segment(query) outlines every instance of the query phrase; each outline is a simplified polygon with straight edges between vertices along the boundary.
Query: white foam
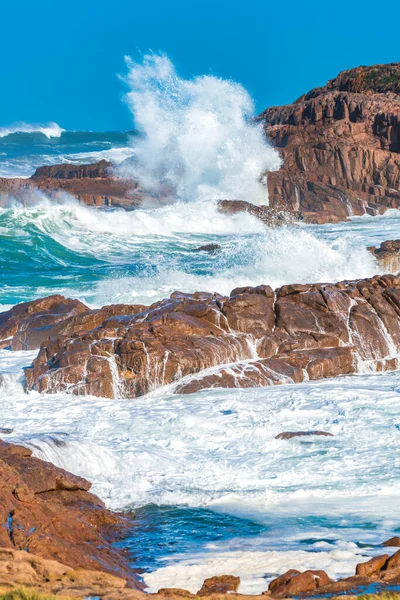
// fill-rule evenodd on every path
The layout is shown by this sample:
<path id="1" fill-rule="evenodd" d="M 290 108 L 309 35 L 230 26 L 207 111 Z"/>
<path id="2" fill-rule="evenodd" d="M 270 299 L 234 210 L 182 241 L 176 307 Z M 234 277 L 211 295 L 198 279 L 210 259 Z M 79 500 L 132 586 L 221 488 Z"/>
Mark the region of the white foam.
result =
<path id="1" fill-rule="evenodd" d="M 261 180 L 265 172 L 278 169 L 282 163 L 278 152 L 270 147 L 265 138 L 261 124 L 250 123 L 254 113 L 253 102 L 245 89 L 237 83 L 211 76 L 203 76 L 188 80 L 180 78 L 171 62 L 165 55 L 145 55 L 141 64 L 133 63 L 128 57 L 127 62 L 129 70 L 126 80 L 131 89 L 127 96 L 128 103 L 133 113 L 136 127 L 142 136 L 134 140 L 135 153 L 134 158 L 121 166 L 121 174 L 138 178 L 146 189 L 157 192 L 168 189 L 172 197 L 185 201 L 228 198 L 245 199 L 254 203 L 268 204 L 267 188 Z"/>
<path id="2" fill-rule="evenodd" d="M 49 139 L 52 138 L 59 138 L 65 130 L 60 127 L 57 123 L 52 122 L 45 124 L 31 124 L 23 122 L 17 122 L 5 127 L 0 127 L 0 139 L 16 133 L 40 133 Z"/>
<path id="3" fill-rule="evenodd" d="M 243 577 L 242 592 L 254 593 L 265 590 L 269 579 L 289 568 L 323 568 L 333 576 L 349 575 L 360 558 L 354 542 L 377 544 L 392 535 L 400 517 L 399 495 L 400 485 L 393 477 L 393 466 L 397 460 L 400 429 L 398 410 L 400 387 L 400 372 L 349 377 L 273 388 L 212 390 L 185 396 L 173 396 L 167 387 L 142 398 L 121 401 L 59 394 L 49 396 L 24 392 L 20 368 L 29 365 L 35 353 L 0 351 L 0 372 L 10 378 L 7 389 L 0 394 L 1 426 L 15 430 L 7 439 L 29 445 L 35 455 L 93 481 L 93 489 L 111 508 L 118 509 L 149 504 L 198 506 L 249 519 L 267 526 L 268 536 L 263 540 L 238 540 L 233 551 L 229 541 L 214 543 L 195 556 L 174 556 L 144 578 L 152 591 L 163 586 L 181 587 L 196 591 L 205 577 L 228 572 Z M 280 431 L 323 429 L 335 436 L 276 440 Z M 299 541 L 315 538 L 310 552 L 299 549 Z M 379 549 L 370 548 L 362 554 L 370 555 Z M 281 552 L 282 539 L 288 551 Z"/>

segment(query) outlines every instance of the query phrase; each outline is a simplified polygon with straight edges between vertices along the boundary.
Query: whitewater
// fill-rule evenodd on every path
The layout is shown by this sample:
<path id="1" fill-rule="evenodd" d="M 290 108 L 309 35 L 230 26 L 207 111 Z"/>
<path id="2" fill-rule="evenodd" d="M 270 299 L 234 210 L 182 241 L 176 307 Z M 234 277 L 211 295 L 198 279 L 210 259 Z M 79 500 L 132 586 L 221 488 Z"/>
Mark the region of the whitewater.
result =
<path id="1" fill-rule="evenodd" d="M 352 574 L 361 557 L 382 553 L 377 545 L 398 531 L 400 481 L 396 474 L 400 436 L 400 372 L 360 375 L 272 388 L 209 390 L 180 397 L 167 386 L 139 399 L 116 400 L 25 392 L 23 371 L 37 353 L 0 350 L 0 430 L 2 438 L 29 446 L 37 456 L 93 481 L 93 490 L 112 509 L 134 511 L 138 522 L 132 534 L 120 543 L 131 552 L 133 567 L 142 569 L 149 592 L 162 587 L 181 587 L 196 592 L 205 577 L 226 573 L 241 576 L 241 593 L 261 593 L 273 577 L 290 568 L 323 568 L 333 577 Z M 217 211 L 217 200 L 228 196 L 268 204 L 264 173 L 280 167 L 280 159 L 251 120 L 254 109 L 249 95 L 239 84 L 207 75 L 183 81 L 165 56 L 149 55 L 139 64 L 127 61 L 127 102 L 134 116 L 134 130 L 127 132 L 67 132 L 57 125 L 18 124 L 0 129 L 0 175 L 29 177 L 37 166 L 62 162 L 84 163 L 105 158 L 113 160 L 121 174 L 140 178 L 150 190 L 171 196 L 163 207 L 144 206 L 132 212 L 84 207 L 68 196 L 59 204 L 37 195 L 27 207 L 12 201 L 0 210 L 0 312 L 19 302 L 57 293 L 82 300 L 92 308 L 117 302 L 150 304 L 178 290 L 229 293 L 235 286 L 336 281 L 373 276 L 381 271 L 367 247 L 400 236 L 400 213 L 392 210 L 380 217 L 355 217 L 344 223 L 321 225 L 297 224 L 271 229 L 249 214 L 225 215 Z M 325 430 L 334 436 L 277 441 L 276 435 L 284 430 Z M 198 251 L 199 246 L 212 243 L 221 246 L 215 253 Z"/>

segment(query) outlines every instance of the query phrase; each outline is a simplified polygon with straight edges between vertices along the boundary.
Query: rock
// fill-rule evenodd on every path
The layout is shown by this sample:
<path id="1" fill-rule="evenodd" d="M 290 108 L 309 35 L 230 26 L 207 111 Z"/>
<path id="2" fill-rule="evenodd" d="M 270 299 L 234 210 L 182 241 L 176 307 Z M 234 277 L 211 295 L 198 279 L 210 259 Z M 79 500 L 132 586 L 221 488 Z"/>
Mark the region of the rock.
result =
<path id="1" fill-rule="evenodd" d="M 68 566 L 60 569 L 87 569 L 91 571 L 103 571 L 101 577 L 109 583 L 116 574 L 121 586 L 127 584 L 140 589 L 141 585 L 136 580 L 127 558 L 121 550 L 110 543 L 133 526 L 133 522 L 127 518 L 108 511 L 97 497 L 89 492 L 91 485 L 85 480 L 32 456 L 32 452 L 24 447 L 0 441 L 0 522 L 4 525 L 0 529 L 0 583 L 4 583 L 4 573 L 8 572 L 15 584 L 33 584 L 38 582 L 38 570 L 31 555 L 39 555 L 41 564 L 50 568 L 51 561 L 58 561 Z M 21 561 L 24 570 L 4 570 L 4 563 L 7 559 L 14 565 L 14 560 Z"/>
<path id="2" fill-rule="evenodd" d="M 0 427 L 0 434 L 4 435 L 9 434 L 11 434 L 13 431 L 13 429 L 11 428 Z"/>
<path id="3" fill-rule="evenodd" d="M 368 577 L 372 575 L 380 572 L 385 566 L 389 558 L 389 555 L 385 554 L 380 556 L 374 557 L 364 563 L 361 563 L 356 566 L 356 575 L 364 576 Z"/>
<path id="4" fill-rule="evenodd" d="M 65 390 L 78 394 L 114 397 L 117 391 L 123 397 L 137 397 L 165 384 L 175 383 L 177 393 L 190 393 L 210 387 L 255 387 L 313 380 L 355 373 L 359 362 L 364 361 L 377 371 L 397 369 L 399 360 L 393 355 L 393 345 L 400 353 L 400 279 L 390 274 L 363 280 L 326 284 L 284 286 L 274 291 L 268 286 L 237 288 L 227 298 L 217 294 L 175 292 L 171 297 L 147 307 L 139 306 L 105 307 L 96 311 L 88 311 L 85 306 L 82 313 L 56 322 L 52 327 L 50 317 L 45 335 L 29 323 L 20 327 L 6 316 L 3 329 L 12 333 L 12 343 L 25 344 L 46 337 L 32 366 L 25 370 L 27 388 L 50 393 Z M 211 367 L 213 372 L 203 372 Z"/>
<path id="5" fill-rule="evenodd" d="M 284 440 L 295 438 L 293 437 L 315 436 L 326 436 L 333 437 L 333 434 L 327 432 L 316 430 L 314 431 L 309 431 L 287 432 L 283 432 L 278 434 L 275 439 L 286 439 Z"/>
<path id="6" fill-rule="evenodd" d="M 329 597 L 333 595 L 339 595 L 343 598 L 342 594 L 346 593 L 345 599 L 352 597 L 347 594 L 353 594 L 358 598 L 365 594 L 365 587 L 369 586 L 373 583 L 370 577 L 356 575 L 333 582 L 322 586 L 316 591 L 316 595 L 323 597 Z"/>
<path id="7" fill-rule="evenodd" d="M 221 250 L 221 246 L 218 244 L 214 243 L 210 243 L 199 247 L 193 250 L 196 252 L 207 252 L 213 254 L 218 252 Z"/>
<path id="8" fill-rule="evenodd" d="M 112 173 L 112 163 L 106 160 L 102 160 L 96 163 L 83 165 L 65 164 L 54 165 L 39 167 L 31 177 L 32 180 L 59 179 L 72 179 L 95 178 L 106 178 Z"/>
<path id="9" fill-rule="evenodd" d="M 396 569 L 400 567 L 400 550 L 396 552 L 388 559 L 386 566 L 385 565 L 385 569 L 388 571 Z"/>
<path id="10" fill-rule="evenodd" d="M 113 207 L 131 210 L 142 204 L 143 201 L 153 201 L 157 200 L 144 191 L 136 180 L 125 180 L 120 178 L 113 173 L 111 163 L 103 160 L 97 163 L 85 165 L 79 165 L 67 164 L 39 167 L 30 179 L 6 178 L 0 178 L 0 206 L 6 205 L 11 197 L 24 205 L 28 205 L 35 201 L 35 195 L 43 193 L 53 201 L 63 201 L 66 196 L 72 197 L 84 204 L 96 207 Z"/>
<path id="11" fill-rule="evenodd" d="M 67 319 L 89 310 L 84 304 L 77 300 L 67 299 L 60 295 L 54 295 L 46 298 L 16 305 L 11 310 L 0 313 L 0 347 L 6 347 L 10 346 L 12 350 L 28 350 L 39 348 L 42 342 L 53 339 L 50 332 L 56 324 Z"/>
<path id="12" fill-rule="evenodd" d="M 399 536 L 395 536 L 391 538 L 382 543 L 381 545 L 385 547 L 400 547 L 400 538 Z"/>
<path id="13" fill-rule="evenodd" d="M 63 337 L 81 333 L 85 333 L 102 325 L 105 320 L 109 326 L 111 317 L 125 315 L 138 314 L 147 308 L 142 305 L 111 305 L 95 310 L 91 310 L 78 300 L 67 299 L 59 294 L 45 298 L 17 305 L 10 310 L 0 314 L 0 347 L 9 347 L 13 350 L 29 350 L 38 349 L 43 342 L 50 342 Z"/>
<path id="14" fill-rule="evenodd" d="M 273 597 L 284 598 L 306 593 L 312 592 L 332 582 L 332 581 L 324 571 L 315 571 L 309 570 L 302 573 L 295 570 L 291 570 L 271 582 L 269 586 L 269 590 Z"/>
<path id="15" fill-rule="evenodd" d="M 240 577 L 236 577 L 231 575 L 222 575 L 209 578 L 204 581 L 201 589 L 197 593 L 198 596 L 207 596 L 211 594 L 218 593 L 222 593 L 237 592 L 240 584 Z"/>
<path id="16" fill-rule="evenodd" d="M 246 212 L 256 217 L 269 227 L 276 227 L 290 224 L 302 219 L 301 213 L 294 211 L 287 211 L 283 209 L 275 209 L 265 205 L 259 206 L 243 200 L 220 200 L 218 203 L 218 208 L 221 213 L 230 214 L 230 215 L 239 213 Z"/>
<path id="17" fill-rule="evenodd" d="M 397 274 L 400 270 L 400 240 L 387 240 L 389 241 L 382 242 L 379 248 L 373 247 L 369 247 L 368 249 L 374 256 L 377 260 L 381 269 L 385 272 Z"/>
<path id="18" fill-rule="evenodd" d="M 283 157 L 283 167 L 278 171 L 268 174 L 267 182 L 270 208 L 276 211 L 283 210 L 302 215 L 308 222 L 321 223 L 345 220 L 351 215 L 380 214 L 391 208 L 400 208 L 400 97 L 398 93 L 400 62 L 387 65 L 376 65 L 372 67 L 360 67 L 342 72 L 325 86 L 312 90 L 290 105 L 269 108 L 257 118 L 263 124 L 267 136 Z"/>

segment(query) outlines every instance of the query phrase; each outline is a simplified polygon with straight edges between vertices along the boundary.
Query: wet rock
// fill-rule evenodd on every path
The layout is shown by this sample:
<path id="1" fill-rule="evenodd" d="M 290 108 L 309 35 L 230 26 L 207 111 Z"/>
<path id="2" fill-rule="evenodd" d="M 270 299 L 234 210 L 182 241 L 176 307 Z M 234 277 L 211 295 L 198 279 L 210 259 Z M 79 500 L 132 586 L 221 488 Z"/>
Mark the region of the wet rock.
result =
<path id="1" fill-rule="evenodd" d="M 236 577 L 231 575 L 222 575 L 209 578 L 204 581 L 201 589 L 197 593 L 198 596 L 207 596 L 211 594 L 218 593 L 222 593 L 237 592 L 240 584 L 240 577 Z"/>
<path id="2" fill-rule="evenodd" d="M 125 578 L 121 584 L 140 588 L 124 553 L 110 543 L 134 524 L 128 518 L 109 512 L 97 497 L 89 492 L 91 484 L 84 479 L 76 476 L 32 456 L 30 449 L 0 441 L 0 521 L 3 525 L 0 529 L 0 570 L 0 584 L 5 571 L 2 566 L 4 560 L 21 559 L 23 580 L 15 579 L 15 583 L 33 584 L 38 582 L 38 569 L 31 570 L 33 563 L 30 554 L 37 554 L 43 559 L 42 564 L 48 566 L 54 559 L 68 565 L 67 570 L 78 569 L 101 570 L 104 581 L 112 575 Z M 8 572 L 15 575 L 19 573 L 18 569 Z"/>
<path id="3" fill-rule="evenodd" d="M 129 599 L 129 593 L 134 591 L 127 589 L 127 580 L 121 577 L 112 575 L 101 571 L 81 569 L 73 569 L 70 565 L 64 564 L 58 561 L 45 559 L 41 556 L 24 551 L 12 549 L 0 548 L 0 586 L 8 590 L 22 586 L 29 587 L 25 594 L 29 595 L 32 589 L 36 592 L 59 595 L 63 597 L 90 597 L 103 596 L 119 592 L 126 592 L 125 598 Z"/>
<path id="4" fill-rule="evenodd" d="M 51 335 L 50 330 L 58 323 L 89 310 L 84 304 L 77 300 L 67 299 L 60 295 L 49 296 L 49 297 L 29 302 L 16 305 L 10 310 L 0 314 L 0 347 L 11 347 L 12 350 L 29 350 L 38 348 L 42 342 L 51 339 Z"/>
<path id="5" fill-rule="evenodd" d="M 380 572 L 385 566 L 390 556 L 386 554 L 380 556 L 374 557 L 364 563 L 361 563 L 356 566 L 356 575 L 364 576 L 368 577 L 372 575 Z"/>
<path id="6" fill-rule="evenodd" d="M 0 434 L 2 434 L 4 435 L 13 433 L 13 429 L 11 428 L 0 427 Z"/>
<path id="7" fill-rule="evenodd" d="M 323 431 L 316 430 L 314 431 L 309 431 L 287 432 L 283 432 L 278 434 L 275 439 L 284 439 L 286 440 L 291 439 L 295 437 L 314 436 L 324 436 L 333 437 L 333 434 Z"/>
<path id="8" fill-rule="evenodd" d="M 400 109 L 400 97 L 398 93 L 399 62 L 388 65 L 377 65 L 370 67 L 360 67 L 342 72 L 325 86 L 312 90 L 290 105 L 269 108 L 258 117 L 271 143 L 278 149 L 283 159 L 283 166 L 279 171 L 268 173 L 267 182 L 270 208 L 277 211 L 283 210 L 301 214 L 306 221 L 316 223 L 344 221 L 351 215 L 380 214 L 389 209 L 400 208 Z M 375 80 L 387 81 L 386 85 L 378 86 L 372 85 Z"/>
<path id="9" fill-rule="evenodd" d="M 194 598 L 197 596 L 186 590 L 179 588 L 162 588 L 158 590 L 158 595 L 166 597 L 170 597 L 174 598 L 176 597 L 181 598 L 179 597 L 188 598 Z"/>
<path id="10" fill-rule="evenodd" d="M 42 343 L 38 356 L 25 372 L 28 389 L 51 393 L 66 389 L 72 393 L 111 397 L 137 397 L 163 385 L 177 382 L 176 392 L 189 393 L 212 387 L 245 387 L 264 386 L 313 380 L 355 373 L 361 360 L 377 371 L 397 369 L 400 349 L 400 279 L 390 274 L 363 280 L 326 284 L 284 286 L 274 291 L 268 286 L 237 288 L 227 298 L 218 294 L 174 292 L 171 297 L 147 307 L 139 306 L 105 307 L 96 311 L 83 310 L 80 314 L 48 324 L 47 339 Z M 27 333 L 33 326 L 21 327 L 13 323 L 13 340 L 33 340 Z"/>
<path id="11" fill-rule="evenodd" d="M 301 213 L 294 211 L 289 212 L 283 209 L 278 210 L 267 206 L 259 206 L 243 200 L 220 200 L 218 203 L 219 212 L 231 215 L 241 213 L 248 213 L 262 221 L 266 225 L 269 227 L 276 227 L 290 224 L 302 219 Z"/>
<path id="12" fill-rule="evenodd" d="M 282 587 L 286 586 L 293 577 L 299 575 L 300 571 L 293 569 L 289 570 L 273 580 L 269 583 L 268 590 L 273 594 Z"/>
<path id="13" fill-rule="evenodd" d="M 96 207 L 112 207 L 132 210 L 144 203 L 159 201 L 145 192 L 141 187 L 138 181 L 132 179 L 126 180 L 119 177 L 113 172 L 111 163 L 103 160 L 96 163 L 84 165 L 65 164 L 39 167 L 31 178 L 27 179 L 11 178 L 13 179 L 0 178 L 0 206 L 7 205 L 10 198 L 18 201 L 24 205 L 31 205 L 35 200 L 35 195 L 45 195 L 56 202 L 64 201 L 66 197 L 72 197 L 84 204 Z"/>
<path id="14" fill-rule="evenodd" d="M 218 244 L 214 243 L 210 243 L 199 247 L 193 250 L 196 252 L 207 252 L 213 254 L 217 253 L 221 250 L 221 246 Z"/>
<path id="15" fill-rule="evenodd" d="M 396 552 L 389 558 L 385 567 L 386 570 L 389 571 L 396 569 L 400 567 L 400 550 Z"/>

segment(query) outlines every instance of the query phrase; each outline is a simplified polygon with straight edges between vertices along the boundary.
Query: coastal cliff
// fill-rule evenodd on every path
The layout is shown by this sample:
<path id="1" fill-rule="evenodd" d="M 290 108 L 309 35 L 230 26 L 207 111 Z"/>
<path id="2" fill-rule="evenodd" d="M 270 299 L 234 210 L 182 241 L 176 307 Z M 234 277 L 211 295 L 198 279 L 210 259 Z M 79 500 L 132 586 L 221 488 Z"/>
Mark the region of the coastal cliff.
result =
<path id="1" fill-rule="evenodd" d="M 357 68 L 342 72 L 323 87 L 313 89 L 290 105 L 268 108 L 258 118 L 263 124 L 265 132 L 272 145 L 279 150 L 284 162 L 283 167 L 279 171 L 268 174 L 268 183 L 270 204 L 272 208 L 296 212 L 301 211 L 307 221 L 320 223 L 344 220 L 350 215 L 380 214 L 391 208 L 400 208 L 400 62 L 391 64 Z"/>

